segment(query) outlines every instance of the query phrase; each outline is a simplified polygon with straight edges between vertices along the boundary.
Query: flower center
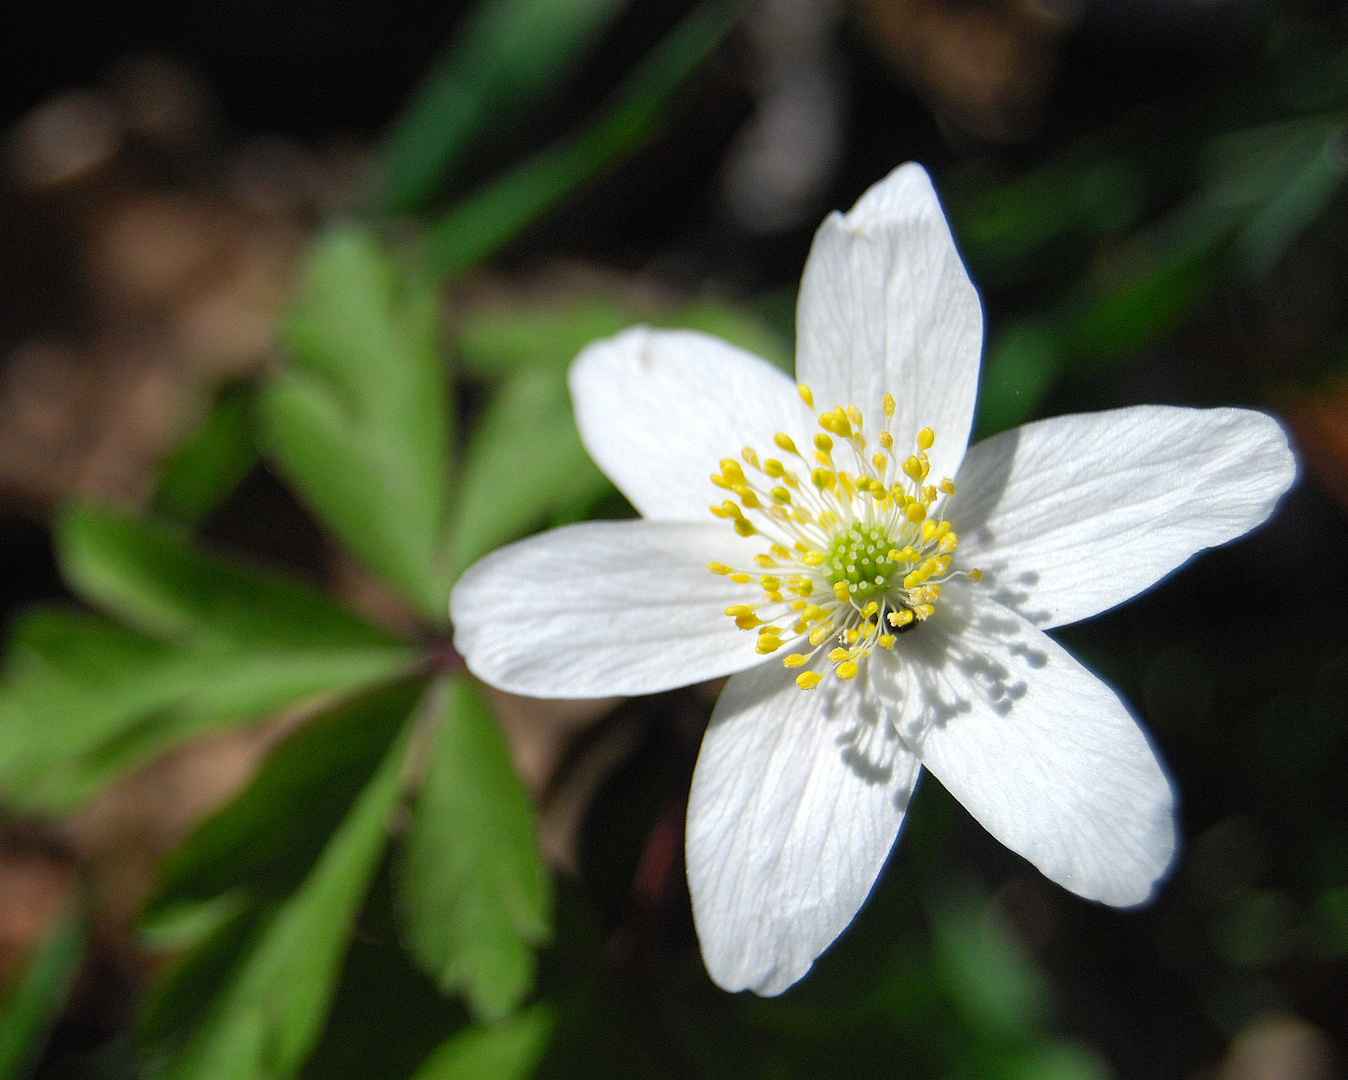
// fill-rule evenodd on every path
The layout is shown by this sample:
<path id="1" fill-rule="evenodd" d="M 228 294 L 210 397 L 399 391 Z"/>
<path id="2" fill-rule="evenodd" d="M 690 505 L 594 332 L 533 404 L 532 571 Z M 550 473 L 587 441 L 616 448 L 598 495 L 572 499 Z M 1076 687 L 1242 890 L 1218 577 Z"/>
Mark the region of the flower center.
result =
<path id="1" fill-rule="evenodd" d="M 798 470 L 775 458 L 762 459 L 752 446 L 742 449 L 741 462 L 726 458 L 711 482 L 737 496 L 710 508 L 715 517 L 728 520 L 741 536 L 763 536 L 769 548 L 753 560 L 760 574 L 719 563 L 708 564 L 713 573 L 762 589 L 762 601 L 733 605 L 724 612 L 743 630 L 758 630 L 758 652 L 775 653 L 790 639 L 802 649 L 783 658 L 785 667 L 803 667 L 826 647 L 833 673 L 843 680 L 857 677 L 860 663 L 877 647 L 892 649 L 897 635 L 934 616 L 943 583 L 958 575 L 980 580 L 981 572 L 951 570 L 958 537 L 940 514 L 956 486 L 948 477 L 935 486 L 926 483 L 931 466 L 926 453 L 936 436 L 929 427 L 916 433 L 915 452 L 899 459 L 888 426 L 896 410 L 893 397 L 884 395 L 885 427 L 878 433 L 878 450 L 869 456 L 864 417 L 855 405 L 816 414 L 822 432 L 814 436 L 812 457 L 807 459 L 787 433 L 777 433 L 774 444 L 802 467 Z M 816 670 L 796 676 L 801 689 L 812 689 L 824 679 Z M 811 388 L 801 385 L 801 398 L 814 410 Z"/>
<path id="2" fill-rule="evenodd" d="M 831 586 L 846 582 L 850 594 L 863 599 L 885 591 L 890 578 L 898 569 L 899 563 L 887 556 L 896 544 L 882 524 L 855 522 L 850 528 L 834 537 L 828 547 L 823 568 L 827 568 L 827 582 Z"/>

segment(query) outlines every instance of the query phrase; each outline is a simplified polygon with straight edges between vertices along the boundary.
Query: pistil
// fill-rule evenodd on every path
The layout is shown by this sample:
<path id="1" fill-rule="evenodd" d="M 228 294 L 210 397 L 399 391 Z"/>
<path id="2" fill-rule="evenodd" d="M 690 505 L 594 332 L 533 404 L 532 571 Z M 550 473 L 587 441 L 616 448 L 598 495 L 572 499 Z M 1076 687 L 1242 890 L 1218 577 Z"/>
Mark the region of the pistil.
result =
<path id="1" fill-rule="evenodd" d="M 868 457 L 865 417 L 855 404 L 816 414 L 821 431 L 813 437 L 813 453 L 807 457 L 788 433 L 777 433 L 773 443 L 788 459 L 762 458 L 754 447 L 743 448 L 739 460 L 724 458 L 711 482 L 734 496 L 710 507 L 712 514 L 729 522 L 740 536 L 763 536 L 768 549 L 753 559 L 758 573 L 712 562 L 708 569 L 743 585 L 758 584 L 762 601 L 731 606 L 724 611 L 742 630 L 758 632 L 758 652 L 771 655 L 791 640 L 810 649 L 787 654 L 782 663 L 789 668 L 805 667 L 824 648 L 837 678 L 852 680 L 874 648 L 893 648 L 897 635 L 935 615 L 943 584 L 958 575 L 980 580 L 980 572 L 951 569 L 959 538 L 940 513 L 956 487 L 948 477 L 930 486 L 928 453 L 936 437 L 929 427 L 917 432 L 914 452 L 899 460 L 890 427 L 896 408 L 892 395 L 883 398 L 885 425 L 877 434 L 878 449 Z M 803 690 L 818 686 L 824 677 L 819 671 L 803 671 L 795 680 Z M 801 384 L 800 397 L 815 412 L 812 389 Z"/>

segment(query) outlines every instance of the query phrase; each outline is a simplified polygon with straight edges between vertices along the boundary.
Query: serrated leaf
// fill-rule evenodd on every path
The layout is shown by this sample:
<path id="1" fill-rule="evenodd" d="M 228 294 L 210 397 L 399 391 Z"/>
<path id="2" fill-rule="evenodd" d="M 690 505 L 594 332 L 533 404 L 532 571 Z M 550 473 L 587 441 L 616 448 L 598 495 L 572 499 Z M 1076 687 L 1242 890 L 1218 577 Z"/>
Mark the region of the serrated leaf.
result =
<path id="1" fill-rule="evenodd" d="M 415 1073 L 413 1080 L 524 1080 L 533 1074 L 545 1053 L 555 1025 L 554 1015 L 548 1006 L 539 1004 L 492 1025 L 475 1025 L 458 1032 L 439 1047 Z"/>
<path id="2" fill-rule="evenodd" d="M 412 683 L 366 695 L 306 724 L 275 749 L 246 788 L 228 804 L 206 820 L 169 856 L 162 869 L 156 896 L 148 908 L 150 916 L 192 901 L 205 901 L 243 889 L 254 897 L 283 896 L 293 890 L 389 749 L 425 686 Z"/>
<path id="3" fill-rule="evenodd" d="M 468 22 L 388 136 L 383 155 L 384 207 L 399 213 L 423 208 L 463 163 L 467 152 L 506 113 L 517 110 L 556 85 L 624 6 L 623 0 L 490 0 L 471 11 Z"/>
<path id="4" fill-rule="evenodd" d="M 419 799 L 403 870 L 412 946 L 420 962 L 446 991 L 461 991 L 475 1015 L 485 1019 L 498 1019 L 513 1010 L 532 984 L 535 947 L 548 937 L 552 885 L 537 851 L 529 800 L 513 768 L 496 721 L 467 676 L 449 678 L 427 775 Z"/>
<path id="5" fill-rule="evenodd" d="M 90 614 L 49 607 L 30 613 L 19 623 L 12 641 L 6 677 L 0 684 L 0 779 L 7 798 L 19 808 L 52 812 L 66 810 L 170 746 L 220 724 L 245 721 L 318 694 L 344 694 L 400 676 L 416 663 L 415 651 L 392 646 L 251 652 L 211 638 L 179 649 Z"/>
<path id="6" fill-rule="evenodd" d="M 438 343 L 438 316 L 434 289 L 405 275 L 372 234 L 353 226 L 329 232 L 312 249 L 301 295 L 284 335 L 293 364 L 265 388 L 260 405 L 262 438 L 283 471 L 324 522 L 359 559 L 394 586 L 431 622 L 445 622 L 447 589 L 435 563 L 441 538 L 448 471 L 451 417 L 446 374 Z"/>
<path id="7" fill-rule="evenodd" d="M 295 1076 L 319 1037 L 333 995 L 347 941 L 364 896 L 387 844 L 387 822 L 400 796 L 407 738 L 399 738 L 323 851 L 319 861 L 302 885 L 280 908 L 184 1050 L 165 1070 L 168 1080 L 282 1080 Z"/>
<path id="8" fill-rule="evenodd" d="M 21 1080 L 31 1075 L 41 1056 L 50 1033 L 64 1007 L 84 956 L 88 937 L 87 921 L 77 905 L 72 905 L 63 913 L 18 981 L 10 987 L 0 1002 L 0 1079 Z"/>
<path id="9" fill-rule="evenodd" d="M 202 519 L 231 493 L 259 460 L 253 432 L 250 387 L 234 387 L 222 394 L 199 429 L 178 448 L 162 468 L 154 499 L 155 510 L 179 521 L 192 524 Z"/>
<path id="10" fill-rule="evenodd" d="M 575 426 L 564 367 L 548 366 L 518 368 L 503 384 L 477 426 L 464 459 L 450 538 L 450 566 L 455 577 L 479 557 L 547 522 L 561 507 L 600 499 L 613 488 L 585 451 Z M 528 432 L 527 440 L 520 439 L 523 430 Z"/>
<path id="11" fill-rule="evenodd" d="M 82 597 L 139 630 L 158 639 L 182 642 L 208 639 L 254 650 L 268 649 L 307 650 L 365 648 L 391 645 L 393 640 L 305 585 L 199 550 L 184 531 L 173 526 L 93 506 L 74 505 L 62 515 L 56 533 L 58 556 L 66 579 Z"/>

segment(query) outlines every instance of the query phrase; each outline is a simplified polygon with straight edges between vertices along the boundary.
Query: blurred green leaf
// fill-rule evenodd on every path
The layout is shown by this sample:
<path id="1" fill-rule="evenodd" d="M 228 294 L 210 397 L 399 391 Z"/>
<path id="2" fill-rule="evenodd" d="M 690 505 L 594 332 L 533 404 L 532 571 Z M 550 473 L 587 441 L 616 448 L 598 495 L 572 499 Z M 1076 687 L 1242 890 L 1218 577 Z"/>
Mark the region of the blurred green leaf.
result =
<path id="1" fill-rule="evenodd" d="M 231 493 L 259 460 L 252 424 L 250 387 L 234 387 L 222 394 L 199 429 L 169 459 L 161 472 L 154 500 L 155 510 L 173 519 L 190 524 L 202 519 Z"/>
<path id="2" fill-rule="evenodd" d="M 654 320 L 656 325 L 697 330 L 720 338 L 770 362 L 788 374 L 794 375 L 794 356 L 789 344 L 761 317 L 740 306 L 716 299 L 702 299 L 694 302 L 667 319 Z"/>
<path id="3" fill-rule="evenodd" d="M 438 341 L 438 314 L 434 289 L 410 280 L 372 234 L 354 226 L 329 231 L 312 249 L 300 298 L 288 324 L 286 340 L 293 362 L 265 388 L 260 404 L 264 442 L 286 475 L 329 528 L 367 566 L 400 591 L 433 625 L 447 622 L 447 585 L 435 561 L 441 538 L 448 476 L 451 414 L 447 376 Z"/>
<path id="4" fill-rule="evenodd" d="M 567 304 L 546 306 L 524 303 L 494 304 L 469 313 L 458 326 L 456 345 L 465 373 L 482 378 L 498 378 L 522 366 L 567 368 L 585 346 L 644 321 L 662 327 L 694 329 L 714 335 L 766 359 L 790 372 L 794 361 L 788 345 L 766 320 L 740 306 L 714 299 L 701 299 L 671 313 L 643 310 L 612 296 L 594 295 Z"/>
<path id="5" fill-rule="evenodd" d="M 417 656 L 412 650 L 388 646 L 338 649 L 250 652 L 212 640 L 179 650 L 93 615 L 52 608 L 32 612 L 21 621 L 12 638 L 6 676 L 0 686 L 0 775 L 7 798 L 20 808 L 51 811 L 66 810 L 164 749 L 214 725 L 247 720 L 320 693 L 342 693 L 394 678 L 410 669 Z"/>
<path id="6" fill-rule="evenodd" d="M 563 306 L 543 309 L 522 304 L 496 306 L 468 316 L 460 327 L 459 348 L 467 367 L 476 374 L 501 378 L 501 384 L 475 428 L 463 463 L 450 536 L 450 565 L 454 577 L 479 557 L 539 526 L 566 517 L 577 517 L 614 490 L 586 453 L 576 428 L 566 380 L 568 365 L 585 346 L 640 321 L 642 313 L 611 297 L 594 297 Z M 704 299 L 672 313 L 655 315 L 647 320 L 661 326 L 690 328 L 717 335 L 791 370 L 792 359 L 782 340 L 761 318 L 725 302 Z M 522 449 L 520 432 L 528 431 L 528 450 Z"/>
<path id="7" fill-rule="evenodd" d="M 1228 900 L 1212 927 L 1212 943 L 1217 954 L 1236 967 L 1255 968 L 1264 967 L 1286 959 L 1293 948 L 1297 932 L 1295 911 L 1289 897 L 1279 890 L 1247 888 Z"/>
<path id="8" fill-rule="evenodd" d="M 522 303 L 492 305 L 472 312 L 459 324 L 456 346 L 465 373 L 482 378 L 502 377 L 519 367 L 566 369 L 582 348 L 591 342 L 616 334 L 640 319 L 629 306 L 612 297 L 595 296 L 562 306 L 544 306 Z"/>
<path id="9" fill-rule="evenodd" d="M 169 856 L 162 869 L 157 893 L 148 910 L 151 916 L 189 901 L 208 901 L 242 887 L 255 896 L 285 895 L 294 889 L 386 754 L 425 687 L 419 683 L 408 683 L 363 696 L 304 725 L 273 751 L 245 790 L 204 822 Z"/>
<path id="10" fill-rule="evenodd" d="M 552 885 L 537 849 L 529 800 L 513 768 L 495 718 L 467 676 L 457 676 L 443 684 L 442 714 L 407 851 L 404 878 L 412 945 L 419 960 L 446 991 L 462 991 L 475 1015 L 495 1020 L 509 1013 L 531 987 L 534 963 L 533 948 L 548 937 Z"/>
<path id="11" fill-rule="evenodd" d="M 333 995 L 347 941 L 365 893 L 386 847 L 388 819 L 401 795 L 407 738 L 399 739 L 323 851 L 319 861 L 297 892 L 282 906 L 178 1058 L 172 1062 L 164 1074 L 172 1080 L 270 1080 L 295 1076 L 320 1034 Z"/>
<path id="12" fill-rule="evenodd" d="M 643 145 L 654 134 L 656 122 L 668 96 L 723 38 L 739 16 L 740 6 L 727 0 L 704 0 L 636 70 L 607 114 L 584 132 L 550 148 L 457 205 L 431 228 L 426 239 L 426 261 L 445 280 L 455 279 L 483 261 L 582 182 L 594 178 Z"/>
<path id="13" fill-rule="evenodd" d="M 999 920 L 996 912 L 972 887 L 941 892 L 930 906 L 934 939 L 933 958 L 937 971 L 963 1021 L 986 1038 L 1026 1037 L 1037 1031 L 1047 1018 L 1049 1009 L 1047 980 Z"/>
<path id="14" fill-rule="evenodd" d="M 486 0 L 469 13 L 467 23 L 388 135 L 382 157 L 385 210 L 408 213 L 423 208 L 463 164 L 472 146 L 506 114 L 538 99 L 558 84 L 623 8 L 624 0 Z"/>
<path id="15" fill-rule="evenodd" d="M 555 1023 L 552 1011 L 544 1004 L 539 1004 L 491 1025 L 475 1025 L 457 1033 L 440 1046 L 415 1074 L 413 1080 L 524 1080 L 533 1074 L 547 1048 Z"/>
<path id="16" fill-rule="evenodd" d="M 63 1009 L 85 954 L 89 927 L 78 904 L 72 904 L 62 915 L 15 985 L 9 988 L 0 1002 L 0 1080 L 22 1080 L 32 1074 L 43 1052 L 49 1035 Z"/>
<path id="17" fill-rule="evenodd" d="M 184 531 L 168 525 L 96 507 L 74 505 L 63 514 L 57 526 L 56 540 L 62 569 L 69 583 L 86 599 L 143 632 L 164 640 L 186 641 L 208 639 L 254 649 L 344 649 L 392 645 L 392 640 L 308 586 L 200 551 Z"/>
<path id="18" fill-rule="evenodd" d="M 1037 1043 L 1030 1048 L 999 1054 L 994 1061 L 985 1063 L 985 1075 L 1002 1080 L 1110 1080 L 1113 1071 L 1097 1054 L 1082 1044 L 1065 1040 L 1049 1039 Z"/>
<path id="19" fill-rule="evenodd" d="M 479 557 L 545 523 L 556 511 L 570 504 L 596 501 L 613 488 L 583 448 L 574 422 L 564 367 L 528 367 L 517 368 L 506 380 L 477 425 L 465 456 L 450 542 L 450 564 L 456 576 Z"/>

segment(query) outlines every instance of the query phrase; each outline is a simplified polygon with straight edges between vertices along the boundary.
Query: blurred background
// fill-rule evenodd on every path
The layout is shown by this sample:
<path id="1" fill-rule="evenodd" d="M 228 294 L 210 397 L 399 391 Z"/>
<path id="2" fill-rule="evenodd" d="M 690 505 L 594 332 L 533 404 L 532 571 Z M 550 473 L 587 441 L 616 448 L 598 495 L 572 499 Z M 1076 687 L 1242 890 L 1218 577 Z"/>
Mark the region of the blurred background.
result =
<path id="1" fill-rule="evenodd" d="M 1348 1061 L 1348 96 L 1348 7 L 1311 0 L 498 0 L 430 7 L 391 0 L 147 4 L 64 0 L 0 13 L 0 586 L 7 640 L 0 694 L 0 1076 L 229 1078 L 818 1077 L 1328 1080 Z M 1155 905 L 1122 913 L 1073 898 L 991 840 L 929 776 L 921 783 L 901 842 L 861 916 L 805 981 L 777 1000 L 722 994 L 701 969 L 681 862 L 686 789 L 717 685 L 622 702 L 531 702 L 471 685 L 450 645 L 445 601 L 456 574 L 492 548 L 550 524 L 632 513 L 584 455 L 570 419 L 564 369 L 583 344 L 639 321 L 715 332 L 790 369 L 796 288 L 815 226 L 907 159 L 930 169 L 988 314 L 980 433 L 1047 415 L 1141 403 L 1242 404 L 1274 412 L 1293 435 L 1303 474 L 1272 523 L 1194 563 L 1131 605 L 1054 634 L 1123 693 L 1155 737 L 1182 793 L 1183 858 Z"/>

